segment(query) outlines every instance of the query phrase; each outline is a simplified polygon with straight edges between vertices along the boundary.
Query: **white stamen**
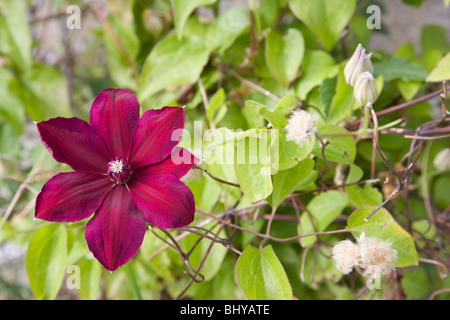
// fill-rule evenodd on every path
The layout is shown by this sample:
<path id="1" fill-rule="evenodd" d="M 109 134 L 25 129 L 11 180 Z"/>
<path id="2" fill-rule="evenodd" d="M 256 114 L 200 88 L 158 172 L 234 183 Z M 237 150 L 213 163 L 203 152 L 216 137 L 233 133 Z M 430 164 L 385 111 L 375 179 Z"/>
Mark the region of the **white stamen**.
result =
<path id="1" fill-rule="evenodd" d="M 122 172 L 123 166 L 123 162 L 120 160 L 116 160 L 112 162 L 110 166 L 110 170 L 114 173 L 118 173 Z"/>

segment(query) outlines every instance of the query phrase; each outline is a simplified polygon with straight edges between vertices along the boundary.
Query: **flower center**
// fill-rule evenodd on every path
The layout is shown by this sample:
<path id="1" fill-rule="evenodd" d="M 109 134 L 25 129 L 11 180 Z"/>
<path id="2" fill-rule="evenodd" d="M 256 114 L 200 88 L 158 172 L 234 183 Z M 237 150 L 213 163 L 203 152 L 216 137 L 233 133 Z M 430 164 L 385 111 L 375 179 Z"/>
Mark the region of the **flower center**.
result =
<path id="1" fill-rule="evenodd" d="M 124 160 L 120 158 L 116 158 L 116 159 L 108 163 L 107 167 L 108 165 L 107 173 L 110 178 L 114 183 L 118 185 L 126 183 L 130 178 L 132 174 L 131 166 Z"/>

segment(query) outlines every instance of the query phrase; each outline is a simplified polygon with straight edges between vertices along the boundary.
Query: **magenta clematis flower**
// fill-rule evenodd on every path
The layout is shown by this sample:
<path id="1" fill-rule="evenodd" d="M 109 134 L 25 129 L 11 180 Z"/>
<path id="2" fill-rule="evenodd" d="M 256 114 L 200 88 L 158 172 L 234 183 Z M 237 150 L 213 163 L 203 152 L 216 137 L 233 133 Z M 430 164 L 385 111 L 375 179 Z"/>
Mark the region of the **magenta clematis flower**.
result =
<path id="1" fill-rule="evenodd" d="M 177 147 L 184 124 L 184 113 L 181 107 L 165 107 L 159 110 L 148 110 L 140 117 L 140 107 L 135 95 L 124 89 L 108 89 L 101 92 L 93 103 L 90 114 L 90 124 L 78 118 L 53 118 L 36 124 L 42 142 L 56 160 L 70 166 L 75 171 L 57 174 L 44 185 L 36 200 L 35 217 L 44 220 L 59 222 L 73 222 L 87 218 L 95 213 L 92 219 L 87 223 L 85 235 L 89 249 L 105 268 L 112 271 L 124 264 L 135 255 L 142 243 L 146 229 L 146 222 L 161 228 L 176 228 L 188 225 L 193 221 L 195 210 L 194 197 L 189 188 L 178 179 L 184 176 L 199 160 L 185 149 Z"/>

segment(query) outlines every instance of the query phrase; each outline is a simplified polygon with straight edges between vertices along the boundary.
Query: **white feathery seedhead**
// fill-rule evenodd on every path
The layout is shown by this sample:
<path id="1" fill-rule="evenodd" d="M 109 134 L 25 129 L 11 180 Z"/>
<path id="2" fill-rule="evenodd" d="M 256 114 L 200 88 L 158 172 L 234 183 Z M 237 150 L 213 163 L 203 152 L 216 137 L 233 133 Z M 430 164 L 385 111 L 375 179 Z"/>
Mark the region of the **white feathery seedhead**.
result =
<path id="1" fill-rule="evenodd" d="M 372 237 L 366 237 L 363 232 L 360 237 L 356 239 L 360 252 L 359 267 L 365 270 L 363 276 L 367 277 L 371 276 L 378 277 L 381 275 L 386 275 L 395 269 L 395 264 L 397 260 L 397 251 L 391 248 L 392 244 L 390 242 L 382 241 Z"/>
<path id="2" fill-rule="evenodd" d="M 301 146 L 308 141 L 311 135 L 314 135 L 317 130 L 317 126 L 318 118 L 317 114 L 312 114 L 307 112 L 303 110 L 293 111 L 288 121 L 288 123 L 284 129 L 287 133 L 286 138 L 287 141 L 293 141 L 297 144 Z"/>
<path id="3" fill-rule="evenodd" d="M 346 274 L 350 273 L 354 267 L 359 265 L 358 261 L 359 259 L 359 246 L 349 240 L 344 240 L 335 245 L 332 250 L 332 256 L 335 262 L 336 268 L 343 273 Z"/>
<path id="4" fill-rule="evenodd" d="M 397 260 L 397 251 L 391 247 L 392 245 L 390 242 L 382 241 L 372 237 L 366 237 L 364 232 L 356 239 L 357 243 L 356 244 L 348 240 L 341 241 L 332 248 L 332 255 L 337 269 L 345 274 L 350 273 L 354 267 L 360 268 L 363 272 L 363 277 L 372 277 L 376 278 L 389 273 L 395 269 L 395 264 Z"/>

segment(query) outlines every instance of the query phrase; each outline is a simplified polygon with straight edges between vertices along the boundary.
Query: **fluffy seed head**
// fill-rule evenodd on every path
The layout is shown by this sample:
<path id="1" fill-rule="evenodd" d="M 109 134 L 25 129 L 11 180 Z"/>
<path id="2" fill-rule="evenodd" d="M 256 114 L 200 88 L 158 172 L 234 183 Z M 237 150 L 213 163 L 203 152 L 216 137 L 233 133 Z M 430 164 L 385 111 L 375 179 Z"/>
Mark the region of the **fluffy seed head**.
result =
<path id="1" fill-rule="evenodd" d="M 359 254 L 359 247 L 354 243 L 348 240 L 340 242 L 333 247 L 332 252 L 332 256 L 334 260 L 337 269 L 343 273 L 346 274 L 350 273 L 353 269 L 353 267 L 358 266 Z"/>
<path id="2" fill-rule="evenodd" d="M 360 251 L 360 256 L 359 265 L 364 271 L 363 276 L 367 277 L 370 276 L 378 277 L 381 275 L 385 275 L 395 269 L 395 264 L 397 260 L 397 251 L 391 248 L 391 243 L 389 242 L 381 241 L 376 238 L 370 237 L 366 237 L 363 232 L 360 237 L 356 240 Z"/>
<path id="3" fill-rule="evenodd" d="M 293 141 L 297 144 L 301 146 L 309 140 L 310 136 L 316 132 L 317 128 L 318 117 L 317 114 L 312 114 L 307 112 L 303 110 L 293 111 L 288 121 L 288 123 L 284 129 L 287 133 L 286 138 L 287 141 Z"/>
<path id="4" fill-rule="evenodd" d="M 350 273 L 354 267 L 359 267 L 363 272 L 363 277 L 374 277 L 376 278 L 387 274 L 395 269 L 395 264 L 397 260 L 397 251 L 391 248 L 392 243 L 378 240 L 377 238 L 369 237 L 367 238 L 363 232 L 357 240 L 356 244 L 348 240 L 342 241 L 335 245 L 332 250 L 332 255 L 337 269 L 345 274 Z"/>

